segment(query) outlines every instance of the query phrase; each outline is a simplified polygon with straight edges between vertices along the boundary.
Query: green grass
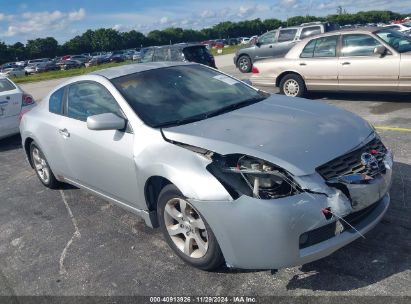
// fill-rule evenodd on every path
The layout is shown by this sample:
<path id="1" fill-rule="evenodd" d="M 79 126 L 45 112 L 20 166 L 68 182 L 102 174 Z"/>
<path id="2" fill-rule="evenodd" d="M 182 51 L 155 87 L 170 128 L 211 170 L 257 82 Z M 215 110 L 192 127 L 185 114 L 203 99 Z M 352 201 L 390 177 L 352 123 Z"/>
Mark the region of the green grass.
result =
<path id="1" fill-rule="evenodd" d="M 212 48 L 210 51 L 214 56 L 224 55 L 234 53 L 243 46 L 241 45 L 232 45 L 234 46 L 229 46 L 225 48 L 222 49 L 222 53 L 217 53 L 217 49 Z"/>
<path id="2" fill-rule="evenodd" d="M 79 68 L 75 69 L 66 70 L 52 71 L 31 75 L 24 77 L 12 77 L 11 79 L 16 83 L 24 83 L 41 81 L 48 80 L 77 76 L 89 73 L 94 71 L 112 67 L 123 65 L 132 63 L 129 60 L 128 62 L 116 63 L 111 63 L 103 64 L 96 66 Z"/>

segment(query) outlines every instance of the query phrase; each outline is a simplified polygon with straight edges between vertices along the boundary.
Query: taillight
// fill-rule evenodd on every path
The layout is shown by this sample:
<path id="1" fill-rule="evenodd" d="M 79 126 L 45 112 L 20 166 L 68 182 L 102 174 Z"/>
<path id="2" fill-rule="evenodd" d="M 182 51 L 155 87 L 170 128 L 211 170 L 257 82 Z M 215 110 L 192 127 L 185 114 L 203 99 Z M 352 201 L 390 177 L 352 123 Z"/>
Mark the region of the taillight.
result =
<path id="1" fill-rule="evenodd" d="M 22 99 L 22 106 L 26 106 L 34 104 L 34 100 L 32 96 L 28 94 L 23 94 Z"/>
<path id="2" fill-rule="evenodd" d="M 254 65 L 252 68 L 252 73 L 254 74 L 258 74 L 259 72 L 259 71 Z"/>

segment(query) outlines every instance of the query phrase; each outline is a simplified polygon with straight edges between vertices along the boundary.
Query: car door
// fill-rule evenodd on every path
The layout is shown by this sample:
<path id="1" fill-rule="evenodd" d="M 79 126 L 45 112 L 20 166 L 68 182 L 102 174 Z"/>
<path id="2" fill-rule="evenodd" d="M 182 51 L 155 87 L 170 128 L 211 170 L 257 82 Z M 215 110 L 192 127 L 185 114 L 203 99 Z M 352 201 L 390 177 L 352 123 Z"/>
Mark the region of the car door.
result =
<path id="1" fill-rule="evenodd" d="M 272 50 L 272 56 L 275 57 L 282 57 L 295 45 L 297 40 L 296 40 L 298 29 L 288 28 L 284 28 L 286 29 L 280 29 L 278 36 L 277 41 L 273 47 Z"/>
<path id="2" fill-rule="evenodd" d="M 6 78 L 0 78 L 0 136 L 3 132 L 5 134 L 11 132 L 18 131 L 19 121 L 19 115 L 21 110 L 22 102 L 22 92 L 10 81 Z"/>
<path id="3" fill-rule="evenodd" d="M 300 55 L 300 58 L 297 67 L 300 74 L 303 75 L 308 90 L 338 90 L 338 65 L 337 48 L 339 37 L 339 35 L 332 35 L 313 39 L 308 42 Z"/>
<path id="4" fill-rule="evenodd" d="M 67 96 L 65 102 L 65 116 L 61 121 L 59 127 L 60 136 L 64 139 L 64 148 L 63 153 L 69 167 L 69 179 L 84 186 L 116 200 L 132 205 L 136 205 L 137 191 L 136 168 L 133 157 L 133 133 L 129 127 L 125 130 L 107 130 L 97 131 L 88 129 L 86 121 L 89 116 L 106 113 L 113 113 L 119 116 L 125 117 L 116 100 L 104 86 L 96 82 L 84 81 L 71 84 L 68 88 Z"/>
<path id="5" fill-rule="evenodd" d="M 353 91 L 397 91 L 399 83 L 399 76 L 400 56 L 395 53 L 387 52 L 384 56 L 374 54 L 374 49 L 382 44 L 381 42 L 369 34 L 342 34 L 341 51 L 338 66 L 339 89 Z"/>
<path id="6" fill-rule="evenodd" d="M 266 33 L 259 37 L 255 47 L 255 60 L 263 59 L 273 57 L 273 47 L 274 47 L 277 34 L 277 31 L 272 31 Z"/>

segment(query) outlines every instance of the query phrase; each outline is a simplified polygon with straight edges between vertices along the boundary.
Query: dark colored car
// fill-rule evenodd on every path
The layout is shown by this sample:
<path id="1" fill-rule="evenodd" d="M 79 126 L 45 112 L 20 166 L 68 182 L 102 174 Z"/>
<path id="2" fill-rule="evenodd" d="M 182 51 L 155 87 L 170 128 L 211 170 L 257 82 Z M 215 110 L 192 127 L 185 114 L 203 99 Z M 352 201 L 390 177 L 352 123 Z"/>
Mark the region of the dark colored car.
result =
<path id="1" fill-rule="evenodd" d="M 208 50 L 205 45 L 201 44 L 176 44 L 174 45 L 170 45 L 157 47 L 153 47 L 147 48 L 144 52 L 142 56 L 142 62 L 148 62 L 171 61 L 180 61 L 193 62 L 203 64 L 211 67 L 216 68 L 214 57 Z"/>
<path id="2" fill-rule="evenodd" d="M 86 62 L 86 66 L 96 66 L 104 63 L 108 63 L 109 61 L 109 57 L 102 55 L 103 56 L 98 56 L 92 57 L 92 58 L 87 64 Z"/>
<path id="3" fill-rule="evenodd" d="M 107 57 L 107 58 L 109 62 L 114 62 L 118 63 L 119 62 L 123 62 L 125 61 L 125 57 L 123 53 L 114 53 Z"/>
<path id="4" fill-rule="evenodd" d="M 75 60 L 63 60 L 61 61 L 60 61 L 58 65 L 59 65 L 62 70 L 68 70 L 70 69 L 83 67 L 85 66 L 82 62 Z"/>
<path id="5" fill-rule="evenodd" d="M 52 61 L 44 63 L 42 63 L 38 64 L 35 69 L 36 73 L 38 73 L 50 71 L 60 70 L 60 68 L 57 64 Z"/>

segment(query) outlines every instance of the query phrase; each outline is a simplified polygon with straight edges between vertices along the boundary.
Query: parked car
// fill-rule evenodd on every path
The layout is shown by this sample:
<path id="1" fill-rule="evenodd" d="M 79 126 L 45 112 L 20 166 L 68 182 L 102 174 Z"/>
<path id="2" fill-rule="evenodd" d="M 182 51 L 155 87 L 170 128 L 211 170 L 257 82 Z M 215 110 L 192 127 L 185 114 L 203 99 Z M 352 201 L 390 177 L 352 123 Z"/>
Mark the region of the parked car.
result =
<path id="1" fill-rule="evenodd" d="M 145 50 L 142 58 L 142 62 L 173 61 L 179 61 L 194 62 L 203 64 L 211 67 L 216 68 L 214 57 L 203 44 L 186 44 L 182 43 L 182 44 L 169 45 L 157 47 L 152 47 Z"/>
<path id="2" fill-rule="evenodd" d="M 290 96 L 301 96 L 307 91 L 370 91 L 411 92 L 411 85 L 409 81 L 411 74 L 411 38 L 395 30 L 389 29 L 372 28 L 368 29 L 360 29 L 328 33 L 304 40 L 291 49 L 284 59 L 269 59 L 256 62 L 253 67 L 253 74 L 251 79 L 254 84 L 278 86 L 283 94 Z"/>
<path id="3" fill-rule="evenodd" d="M 132 60 L 134 61 L 141 62 L 141 53 L 137 51 L 135 51 L 132 55 Z"/>
<path id="4" fill-rule="evenodd" d="M 124 62 L 126 60 L 125 55 L 124 57 L 123 53 L 113 53 L 107 57 L 108 61 L 111 62 L 117 62 L 115 63 Z"/>
<path id="5" fill-rule="evenodd" d="M 238 43 L 238 42 L 237 38 L 230 38 L 227 40 L 227 44 L 230 45 L 237 45 Z"/>
<path id="6" fill-rule="evenodd" d="M 393 24 L 385 26 L 384 29 L 393 29 L 401 32 L 409 36 L 411 35 L 411 23 L 403 23 L 401 24 Z"/>
<path id="7" fill-rule="evenodd" d="M 38 73 L 46 72 L 51 71 L 60 70 L 59 64 L 58 66 L 54 61 L 49 61 L 51 62 L 40 63 L 35 66 L 35 72 Z"/>
<path id="8" fill-rule="evenodd" d="M 59 182 L 66 182 L 96 194 L 142 217 L 150 227 L 160 227 L 166 241 L 181 259 L 193 266 L 208 270 L 218 268 L 223 262 L 232 267 L 254 269 L 275 269 L 307 263 L 328 255 L 358 238 L 375 226 L 386 213 L 390 200 L 388 192 L 392 175 L 392 153 L 384 145 L 370 124 L 354 114 L 320 102 L 270 95 L 206 66 L 192 63 L 162 63 L 131 65 L 102 70 L 74 78 L 58 86 L 43 100 L 42 105 L 24 115 L 20 127 L 24 150 L 41 183 L 50 188 L 59 187 Z"/>
<path id="9" fill-rule="evenodd" d="M 94 56 L 90 61 L 85 64 L 87 66 L 85 67 L 92 66 L 96 66 L 104 63 L 108 63 L 109 61 L 108 57 L 105 55 L 101 55 L 99 56 Z"/>
<path id="10" fill-rule="evenodd" d="M 3 67 L 0 71 L 0 77 L 18 77 L 27 76 L 28 74 L 24 69 L 23 67 L 19 66 L 14 66 L 16 67 L 7 68 L 3 69 Z"/>
<path id="11" fill-rule="evenodd" d="M 83 64 L 89 61 L 90 60 L 88 56 L 80 55 L 70 55 L 70 57 L 65 60 L 73 60 L 83 63 Z"/>
<path id="12" fill-rule="evenodd" d="M 249 43 L 250 42 L 250 38 L 246 37 L 243 37 L 241 41 L 241 44 L 245 45 Z"/>
<path id="13" fill-rule="evenodd" d="M 36 73 L 36 68 L 37 64 L 35 63 L 30 63 L 32 64 L 28 64 L 24 69 L 27 74 L 27 75 Z"/>
<path id="14" fill-rule="evenodd" d="M 19 125 L 22 115 L 32 109 L 35 105 L 33 98 L 29 95 L 23 92 L 21 88 L 8 78 L 0 76 L 0 139 L 19 133 Z"/>
<path id="15" fill-rule="evenodd" d="M 49 62 L 51 61 L 50 58 L 42 58 L 40 59 L 36 59 L 28 60 L 27 64 L 30 65 L 36 64 Z"/>
<path id="16" fill-rule="evenodd" d="M 260 36 L 255 44 L 237 51 L 234 57 L 234 63 L 239 70 L 244 73 L 250 72 L 253 64 L 255 61 L 268 58 L 282 57 L 299 41 L 305 38 L 321 33 L 333 31 L 339 28 L 339 26 L 333 23 L 328 23 L 314 22 L 312 23 L 305 23 L 300 26 L 283 28 L 270 31 Z"/>
<path id="17" fill-rule="evenodd" d="M 71 59 L 69 60 L 63 60 L 58 63 L 58 67 L 59 66 L 61 70 L 67 70 L 76 68 L 80 68 L 85 66 L 85 64 L 81 62 L 76 60 Z"/>

